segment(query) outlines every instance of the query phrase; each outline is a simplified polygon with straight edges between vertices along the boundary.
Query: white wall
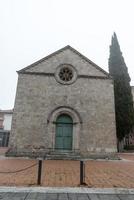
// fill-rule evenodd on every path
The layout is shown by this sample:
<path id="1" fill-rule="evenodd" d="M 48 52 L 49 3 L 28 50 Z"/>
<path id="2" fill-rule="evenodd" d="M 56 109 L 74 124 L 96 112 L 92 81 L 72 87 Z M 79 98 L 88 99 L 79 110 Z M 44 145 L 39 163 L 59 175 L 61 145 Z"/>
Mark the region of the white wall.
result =
<path id="1" fill-rule="evenodd" d="M 11 130 L 12 114 L 4 114 L 4 121 L 3 122 L 4 130 Z"/>

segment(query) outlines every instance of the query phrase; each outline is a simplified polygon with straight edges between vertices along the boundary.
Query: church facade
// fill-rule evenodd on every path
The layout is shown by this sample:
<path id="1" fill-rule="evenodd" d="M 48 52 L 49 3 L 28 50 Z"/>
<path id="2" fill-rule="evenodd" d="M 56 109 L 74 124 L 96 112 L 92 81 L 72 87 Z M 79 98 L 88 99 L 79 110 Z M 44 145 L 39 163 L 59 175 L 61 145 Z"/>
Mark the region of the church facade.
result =
<path id="1" fill-rule="evenodd" d="M 39 156 L 44 156 L 56 153 L 61 154 L 66 152 L 68 154 L 76 153 L 82 157 L 87 157 L 91 155 L 100 155 L 114 153 L 117 151 L 116 138 L 115 115 L 113 81 L 107 72 L 106 72 L 70 46 L 66 46 L 50 55 L 27 67 L 17 72 L 19 73 L 18 82 L 13 116 L 12 127 L 9 144 L 10 150 L 7 154 L 18 156 L 28 156 L 32 155 Z"/>

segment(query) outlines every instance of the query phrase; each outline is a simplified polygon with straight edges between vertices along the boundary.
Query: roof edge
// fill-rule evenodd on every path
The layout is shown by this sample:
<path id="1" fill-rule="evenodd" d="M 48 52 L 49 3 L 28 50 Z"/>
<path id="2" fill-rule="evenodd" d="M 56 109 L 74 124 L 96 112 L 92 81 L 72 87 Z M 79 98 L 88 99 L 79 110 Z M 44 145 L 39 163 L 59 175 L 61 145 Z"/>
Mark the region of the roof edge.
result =
<path id="1" fill-rule="evenodd" d="M 63 51 L 68 48 L 70 48 L 70 46 L 68 45 L 50 54 L 35 62 L 22 69 L 16 72 L 18 73 L 22 72 L 30 68 L 35 66 L 40 63 L 44 61 L 57 54 Z"/>
<path id="2" fill-rule="evenodd" d="M 105 75 L 110 76 L 109 73 L 104 70 L 92 61 L 88 58 L 72 47 L 68 45 L 70 49 L 81 57 L 89 63 L 91 64 L 97 69 L 105 74 Z"/>

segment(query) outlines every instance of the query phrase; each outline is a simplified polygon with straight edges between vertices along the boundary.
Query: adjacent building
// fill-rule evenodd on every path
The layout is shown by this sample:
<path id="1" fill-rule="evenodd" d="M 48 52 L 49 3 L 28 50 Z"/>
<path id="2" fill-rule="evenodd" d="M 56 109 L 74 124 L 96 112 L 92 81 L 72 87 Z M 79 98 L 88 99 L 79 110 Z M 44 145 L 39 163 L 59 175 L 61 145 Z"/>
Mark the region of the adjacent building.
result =
<path id="1" fill-rule="evenodd" d="M 12 119 L 13 110 L 0 110 L 0 147 L 7 147 L 8 145 L 9 137 L 11 129 L 11 125 Z"/>

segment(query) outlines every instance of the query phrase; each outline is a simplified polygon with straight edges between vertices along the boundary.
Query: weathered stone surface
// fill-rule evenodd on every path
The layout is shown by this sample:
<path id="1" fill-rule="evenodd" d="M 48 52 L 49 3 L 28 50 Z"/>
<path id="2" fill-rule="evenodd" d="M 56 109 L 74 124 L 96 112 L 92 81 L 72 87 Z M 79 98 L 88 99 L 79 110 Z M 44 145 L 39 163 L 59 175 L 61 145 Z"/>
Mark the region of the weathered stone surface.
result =
<path id="1" fill-rule="evenodd" d="M 112 153 L 116 152 L 116 143 L 115 120 L 114 100 L 113 81 L 102 71 L 96 68 L 79 55 L 67 48 L 62 52 L 60 52 L 34 66 L 25 70 L 19 74 L 16 98 L 13 116 L 10 142 L 11 152 L 15 155 L 26 155 L 30 153 L 37 153 L 42 155 L 46 154 L 55 149 L 55 125 L 54 123 L 59 113 L 68 113 L 73 119 L 74 124 L 73 129 L 73 145 L 72 150 L 78 152 L 83 156 L 88 156 L 92 154 L 99 154 Z M 75 82 L 68 85 L 57 82 L 54 75 L 58 66 L 66 62 L 76 68 L 78 76 Z M 40 73 L 54 73 L 49 76 L 49 74 L 37 74 Z M 89 75 L 89 77 L 82 77 L 79 75 Z M 32 74 L 27 74 L 27 72 L 32 72 Z"/>
<path id="2" fill-rule="evenodd" d="M 126 194 L 119 195 L 115 194 L 94 194 L 82 193 L 84 194 L 76 193 L 45 193 L 47 194 L 39 193 L 33 193 L 25 194 L 22 196 L 19 192 L 16 196 L 16 193 L 11 193 L 7 192 L 6 194 L 4 193 L 2 193 L 2 198 L 0 199 L 7 200 L 38 200 L 61 200 L 59 199 L 66 200 L 106 200 L 132 200 L 134 199 L 134 195 Z"/>

